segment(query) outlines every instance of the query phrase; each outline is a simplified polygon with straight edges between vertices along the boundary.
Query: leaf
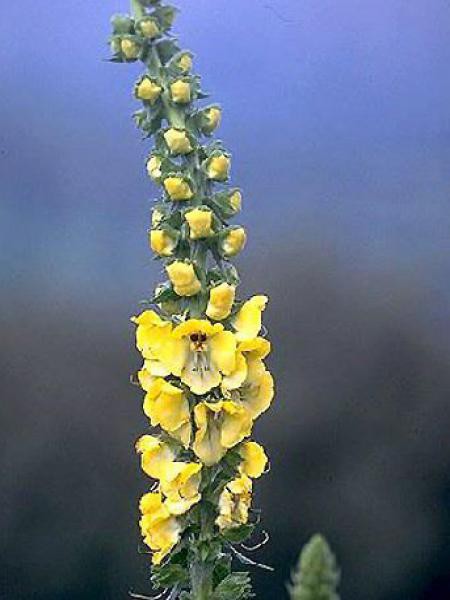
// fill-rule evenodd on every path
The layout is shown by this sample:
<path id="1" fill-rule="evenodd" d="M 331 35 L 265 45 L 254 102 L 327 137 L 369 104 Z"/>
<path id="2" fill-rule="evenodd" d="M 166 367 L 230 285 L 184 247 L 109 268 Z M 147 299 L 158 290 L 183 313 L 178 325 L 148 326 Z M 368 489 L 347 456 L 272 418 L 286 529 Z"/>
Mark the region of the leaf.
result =
<path id="1" fill-rule="evenodd" d="M 222 582 L 231 572 L 231 568 L 232 558 L 229 554 L 224 554 L 220 557 L 219 557 L 214 568 L 213 575 L 213 581 L 215 586 Z"/>
<path id="2" fill-rule="evenodd" d="M 180 49 L 176 41 L 171 39 L 161 41 L 157 45 L 158 52 L 162 63 L 165 64 L 171 60 L 176 54 L 180 52 Z"/>
<path id="3" fill-rule="evenodd" d="M 214 590 L 211 600 L 245 600 L 252 597 L 250 577 L 248 573 L 241 572 L 237 572 L 227 576 Z"/>
<path id="4" fill-rule="evenodd" d="M 255 526 L 251 524 L 244 524 L 237 527 L 234 527 L 224 531 L 222 534 L 225 539 L 229 542 L 233 544 L 237 544 L 241 543 L 247 539 L 251 536 L 254 530 Z"/>

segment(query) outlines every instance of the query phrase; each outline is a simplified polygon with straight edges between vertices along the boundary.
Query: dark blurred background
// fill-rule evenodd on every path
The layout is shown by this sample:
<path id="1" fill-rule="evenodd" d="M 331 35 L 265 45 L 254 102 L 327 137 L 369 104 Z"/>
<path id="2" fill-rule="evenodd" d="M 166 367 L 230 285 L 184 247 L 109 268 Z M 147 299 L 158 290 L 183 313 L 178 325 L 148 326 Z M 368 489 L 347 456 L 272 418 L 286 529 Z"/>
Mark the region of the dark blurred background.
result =
<path id="1" fill-rule="evenodd" d="M 271 475 L 257 483 L 257 504 L 264 508 L 264 524 L 271 533 L 271 543 L 254 558 L 275 565 L 276 574 L 254 573 L 258 599 L 283 599 L 283 586 L 302 544 L 317 530 L 327 535 L 343 569 L 343 600 L 421 600 L 450 598 L 450 409 L 449 315 L 450 5 L 446 0 L 326 1 L 305 0 L 177 0 L 182 11 L 176 28 L 184 44 L 197 54 L 196 65 L 214 101 L 222 101 L 225 111 L 220 135 L 234 154 L 233 181 L 244 189 L 245 201 L 241 222 L 249 229 L 249 245 L 239 262 L 245 294 L 268 292 L 271 301 L 265 317 L 275 349 L 269 364 L 277 379 L 278 395 L 273 410 L 261 419 L 256 435 L 269 449 L 273 465 Z M 139 366 L 129 320 L 160 276 L 145 244 L 152 190 L 142 164 L 150 144 L 141 142 L 129 116 L 137 106 L 130 93 L 140 67 L 108 64 L 109 15 L 127 9 L 127 0 L 83 1 L 23 0 L 2 5 L 0 166 L 1 384 L 0 596 L 2 600 L 125 599 L 129 590 L 149 594 L 147 557 L 139 556 L 136 503 L 145 486 L 132 445 L 146 426 L 139 392 L 128 384 L 129 374 Z"/>

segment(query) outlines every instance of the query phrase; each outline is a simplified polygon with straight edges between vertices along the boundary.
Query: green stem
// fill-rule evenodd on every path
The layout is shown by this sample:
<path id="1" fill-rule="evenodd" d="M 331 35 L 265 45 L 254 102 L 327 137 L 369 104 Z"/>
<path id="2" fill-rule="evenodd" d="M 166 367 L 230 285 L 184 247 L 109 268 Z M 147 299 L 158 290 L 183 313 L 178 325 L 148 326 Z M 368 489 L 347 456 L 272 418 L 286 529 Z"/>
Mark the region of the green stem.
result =
<path id="1" fill-rule="evenodd" d="M 190 572 L 191 580 L 191 592 L 193 600 L 210 600 L 212 593 L 212 569 L 211 565 L 203 563 L 196 563 L 191 566 Z"/>

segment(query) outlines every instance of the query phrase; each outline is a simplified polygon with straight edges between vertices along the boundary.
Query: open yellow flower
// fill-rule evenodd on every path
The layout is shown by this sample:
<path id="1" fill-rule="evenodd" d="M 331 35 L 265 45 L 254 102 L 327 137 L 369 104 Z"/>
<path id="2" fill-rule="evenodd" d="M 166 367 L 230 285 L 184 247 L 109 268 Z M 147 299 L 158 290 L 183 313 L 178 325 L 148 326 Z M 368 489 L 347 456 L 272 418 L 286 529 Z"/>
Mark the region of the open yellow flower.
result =
<path id="1" fill-rule="evenodd" d="M 251 415 L 254 420 L 269 408 L 274 396 L 274 384 L 272 376 L 260 359 L 252 358 L 247 358 L 247 377 L 239 390 L 232 391 L 230 396 L 234 399 L 239 398 L 241 403 Z"/>
<path id="2" fill-rule="evenodd" d="M 136 345 L 145 360 L 145 369 L 148 375 L 153 376 L 159 376 L 163 377 L 171 373 L 161 362 L 159 357 L 162 349 L 170 338 L 172 329 L 172 324 L 168 321 L 163 320 L 154 310 L 146 310 L 138 316 L 131 319 L 137 326 L 136 333 Z"/>
<path id="3" fill-rule="evenodd" d="M 167 230 L 161 229 L 152 229 L 149 234 L 149 238 L 150 246 L 153 251 L 160 256 L 172 256 L 175 248 L 176 248 L 178 240 L 170 235 Z"/>
<path id="4" fill-rule="evenodd" d="M 240 466 L 240 472 L 245 475 L 251 478 L 259 478 L 264 472 L 268 462 L 268 458 L 262 446 L 254 441 L 248 441 L 243 443 L 239 449 L 239 452 L 243 460 Z"/>
<path id="5" fill-rule="evenodd" d="M 209 302 L 206 311 L 207 316 L 212 319 L 218 321 L 227 318 L 230 314 L 234 302 L 236 289 L 236 287 L 224 282 L 210 289 Z"/>
<path id="6" fill-rule="evenodd" d="M 185 447 L 189 445 L 191 434 L 191 428 L 189 404 L 184 391 L 161 378 L 157 378 L 150 387 L 145 398 L 143 408 L 146 415 L 150 420 L 153 427 L 160 425 L 167 433 L 180 440 Z"/>
<path id="7" fill-rule="evenodd" d="M 254 338 L 249 338 L 239 342 L 238 347 L 239 352 L 241 352 L 245 355 L 247 359 L 257 358 L 262 359 L 266 358 L 269 354 L 271 350 L 271 345 L 270 341 L 265 338 L 259 336 Z"/>
<path id="8" fill-rule="evenodd" d="M 250 340 L 257 337 L 262 327 L 262 313 L 265 309 L 268 300 L 267 296 L 261 295 L 253 296 L 253 297 L 242 305 L 233 322 L 233 326 L 236 332 L 236 337 L 239 341 Z"/>
<path id="9" fill-rule="evenodd" d="M 135 87 L 135 94 L 138 99 L 148 102 L 153 105 L 160 96 L 162 91 L 162 87 L 157 83 L 145 75 Z"/>
<path id="10" fill-rule="evenodd" d="M 177 176 L 171 176 L 164 179 L 164 187 L 171 200 L 176 201 L 182 201 L 191 199 L 194 195 L 190 185 L 186 180 L 181 177 Z"/>
<path id="11" fill-rule="evenodd" d="M 233 480 L 226 485 L 219 499 L 219 515 L 216 520 L 216 523 L 222 531 L 229 528 L 237 527 L 248 522 L 249 512 L 251 506 L 252 492 L 252 482 L 250 478 L 243 474 L 242 476 Z"/>
<path id="12" fill-rule="evenodd" d="M 163 442 L 157 437 L 150 435 L 143 435 L 136 443 L 136 450 L 141 456 L 141 462 L 142 470 L 150 477 L 156 479 L 160 479 L 166 471 L 168 467 L 174 460 L 175 456 L 173 452 L 167 444 Z"/>
<path id="13" fill-rule="evenodd" d="M 180 79 L 170 84 L 170 90 L 171 98 L 174 103 L 181 104 L 188 104 L 191 100 L 191 87 L 190 82 L 182 79 Z"/>
<path id="14" fill-rule="evenodd" d="M 167 556 L 180 540 L 181 527 L 177 519 L 170 512 L 163 500 L 160 492 L 146 494 L 141 498 L 140 505 L 140 510 L 142 514 L 140 525 L 142 535 L 145 543 L 153 552 L 152 563 L 158 565 Z"/>
<path id="15" fill-rule="evenodd" d="M 199 487 L 201 482 L 201 473 L 202 465 L 199 463 L 192 463 L 174 462 L 168 465 L 161 479 L 161 490 L 166 497 L 165 503 L 170 512 L 175 515 L 181 515 L 187 512 L 192 506 L 200 501 L 201 495 L 199 491 Z"/>
<path id="16" fill-rule="evenodd" d="M 195 208 L 185 213 L 185 218 L 189 226 L 189 233 L 190 239 L 196 240 L 197 239 L 201 239 L 209 237 L 214 233 L 212 229 L 213 216 L 211 210 L 206 208 Z"/>
<path id="17" fill-rule="evenodd" d="M 173 375 L 180 377 L 182 382 L 188 386 L 194 394 L 201 395 L 206 393 L 221 383 L 223 377 L 230 375 L 236 369 L 236 341 L 232 332 L 224 330 L 223 326 L 219 323 L 213 324 L 207 320 L 190 319 L 174 328 L 172 333 L 170 342 L 165 344 L 161 349 L 160 359 Z"/>
<path id="18" fill-rule="evenodd" d="M 244 227 L 233 227 L 228 230 L 221 240 L 221 249 L 223 254 L 228 257 L 234 256 L 241 252 L 244 247 L 246 243 L 247 237 Z"/>
<path id="19" fill-rule="evenodd" d="M 197 294 L 201 289 L 201 284 L 196 275 L 193 264 L 181 261 L 175 261 L 166 267 L 166 270 L 174 289 L 175 293 L 180 296 L 192 296 Z"/>
<path id="20" fill-rule="evenodd" d="M 222 155 L 214 156 L 209 159 L 206 170 L 208 178 L 215 181 L 225 181 L 228 179 L 230 166 L 230 158 L 224 154 L 220 154 Z"/>
<path id="21" fill-rule="evenodd" d="M 164 134 L 164 138 L 169 149 L 172 154 L 177 155 L 182 155 L 190 153 L 193 149 L 189 138 L 186 131 L 182 129 L 170 128 Z"/>
<path id="22" fill-rule="evenodd" d="M 215 403 L 203 402 L 197 405 L 194 410 L 194 417 L 197 429 L 193 446 L 193 451 L 205 465 L 210 466 L 220 461 L 229 449 L 235 446 L 251 433 L 252 423 L 251 417 L 246 409 L 231 401 L 220 401 Z"/>

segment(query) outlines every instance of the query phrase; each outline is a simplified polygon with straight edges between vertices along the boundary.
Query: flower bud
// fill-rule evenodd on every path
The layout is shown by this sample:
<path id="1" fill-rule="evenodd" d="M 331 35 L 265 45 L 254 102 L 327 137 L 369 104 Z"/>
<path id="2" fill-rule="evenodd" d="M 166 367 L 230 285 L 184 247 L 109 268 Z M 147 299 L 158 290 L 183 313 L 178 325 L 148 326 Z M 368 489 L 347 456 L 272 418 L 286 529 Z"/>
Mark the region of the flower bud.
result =
<path id="1" fill-rule="evenodd" d="M 241 211 L 242 200 L 242 196 L 240 191 L 236 189 L 229 197 L 229 204 L 231 209 L 233 210 L 234 214 L 236 214 Z"/>
<path id="2" fill-rule="evenodd" d="M 193 149 L 189 138 L 186 131 L 181 129 L 169 128 L 164 134 L 164 138 L 169 149 L 171 153 L 175 155 L 180 154 L 186 154 L 190 153 Z"/>
<path id="3" fill-rule="evenodd" d="M 184 73 L 188 73 L 191 71 L 193 63 L 192 58 L 188 53 L 183 53 L 177 61 L 177 65 L 180 70 Z"/>
<path id="4" fill-rule="evenodd" d="M 204 118 L 201 128 L 202 132 L 209 135 L 220 125 L 221 120 L 222 112 L 220 108 L 215 106 L 216 107 L 211 107 L 205 110 L 203 114 Z"/>
<path id="5" fill-rule="evenodd" d="M 244 248 L 247 238 L 246 233 L 243 227 L 237 227 L 228 229 L 222 237 L 221 242 L 221 250 L 224 255 L 228 257 L 234 256 L 240 252 Z"/>
<path id="6" fill-rule="evenodd" d="M 122 53 L 127 60 L 135 60 L 138 58 L 141 49 L 139 45 L 135 40 L 129 38 L 125 38 L 121 40 L 120 48 Z"/>
<path id="7" fill-rule="evenodd" d="M 180 261 L 175 261 L 166 267 L 166 271 L 173 286 L 175 293 L 181 296 L 192 296 L 197 294 L 201 288 L 201 284 L 197 277 L 192 263 Z"/>
<path id="8" fill-rule="evenodd" d="M 152 227 L 156 228 L 163 220 L 165 215 L 164 214 L 159 208 L 155 208 L 152 213 Z"/>
<path id="9" fill-rule="evenodd" d="M 146 163 L 147 173 L 152 179 L 156 181 L 160 178 L 162 174 L 161 170 L 162 160 L 159 156 L 150 156 Z"/>
<path id="10" fill-rule="evenodd" d="M 185 213 L 185 218 L 189 225 L 190 235 L 190 239 L 194 240 L 209 237 L 213 234 L 212 225 L 213 216 L 211 211 L 207 208 L 196 208 Z"/>
<path id="11" fill-rule="evenodd" d="M 129 15 L 116 14 L 111 17 L 111 23 L 113 27 L 114 34 L 128 34 L 132 33 L 133 29 L 133 21 Z"/>
<path id="12" fill-rule="evenodd" d="M 161 229 L 151 229 L 149 236 L 149 240 L 151 249 L 157 254 L 161 256 L 171 256 L 177 244 L 177 237 L 174 235 L 173 237 L 167 230 Z"/>
<path id="13" fill-rule="evenodd" d="M 210 318 L 217 321 L 227 318 L 230 314 L 234 302 L 236 287 L 224 282 L 219 285 L 211 289 L 210 292 L 209 302 L 206 311 L 206 315 Z"/>
<path id="14" fill-rule="evenodd" d="M 110 50 L 112 54 L 117 55 L 121 53 L 121 42 L 122 42 L 121 38 L 117 36 L 113 36 L 110 40 Z"/>
<path id="15" fill-rule="evenodd" d="M 170 91 L 171 97 L 173 102 L 179 104 L 188 104 L 191 100 L 191 87 L 189 82 L 183 79 L 179 79 L 170 85 Z"/>
<path id="16" fill-rule="evenodd" d="M 190 200 L 193 196 L 193 192 L 188 182 L 181 177 L 177 176 L 173 176 L 171 177 L 167 177 L 164 181 L 164 187 L 171 200 L 176 201 Z"/>
<path id="17" fill-rule="evenodd" d="M 230 166 L 230 158 L 224 154 L 220 154 L 209 159 L 206 169 L 207 175 L 209 179 L 217 181 L 225 181 L 228 179 Z"/>
<path id="18" fill-rule="evenodd" d="M 154 18 L 148 17 L 144 17 L 146 18 L 142 19 L 137 23 L 136 28 L 142 35 L 144 37 L 151 40 L 158 36 L 161 32 L 158 22 Z"/>
<path id="19" fill-rule="evenodd" d="M 147 76 L 145 76 L 135 85 L 135 97 L 143 101 L 147 101 L 153 105 L 160 96 L 162 91 L 162 87 L 158 83 Z"/>

